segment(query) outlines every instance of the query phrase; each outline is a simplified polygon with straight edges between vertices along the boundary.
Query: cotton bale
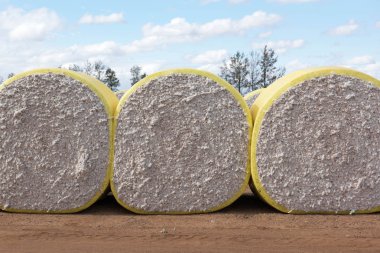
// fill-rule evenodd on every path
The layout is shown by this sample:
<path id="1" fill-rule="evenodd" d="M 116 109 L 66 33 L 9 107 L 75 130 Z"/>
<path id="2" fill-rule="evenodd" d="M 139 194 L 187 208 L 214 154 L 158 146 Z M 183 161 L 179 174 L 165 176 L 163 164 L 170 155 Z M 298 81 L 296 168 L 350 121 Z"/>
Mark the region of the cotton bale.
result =
<path id="1" fill-rule="evenodd" d="M 255 119 L 252 144 L 252 176 L 257 193 L 267 202 L 278 210 L 288 213 L 339 213 L 344 214 L 376 212 L 380 209 L 380 81 L 362 73 L 350 69 L 334 67 L 326 67 L 299 71 L 288 75 L 278 80 L 262 92 L 252 108 Z"/>
<path id="2" fill-rule="evenodd" d="M 114 167 L 111 178 L 111 188 L 115 197 L 120 204 L 133 212 L 145 214 L 182 214 L 211 212 L 226 207 L 238 198 L 245 191 L 250 175 L 249 163 L 250 135 L 252 128 L 250 111 L 243 98 L 233 87 L 215 75 L 202 71 L 187 69 L 177 69 L 157 73 L 147 77 L 136 84 L 122 97 L 115 114 L 116 122 L 116 134 Z"/>
<path id="3" fill-rule="evenodd" d="M 118 91 L 115 93 L 118 99 L 120 100 L 122 97 L 126 92 L 126 90 L 122 90 Z"/>
<path id="4" fill-rule="evenodd" d="M 264 89 L 258 89 L 256 90 L 255 90 L 251 92 L 250 92 L 244 96 L 244 99 L 249 107 L 250 108 L 251 108 L 255 101 L 258 97 L 262 91 Z"/>
<path id="5" fill-rule="evenodd" d="M 262 89 L 258 89 L 250 92 L 244 96 L 244 100 L 245 100 L 249 108 L 251 108 L 254 103 L 260 94 L 262 92 L 263 88 Z M 253 185 L 252 179 L 250 179 L 249 182 L 249 186 L 252 192 L 254 193 L 255 191 Z"/>
<path id="6" fill-rule="evenodd" d="M 27 72 L 17 75 L 5 82 L 0 88 L 0 206 L 2 210 L 13 212 L 50 213 L 70 213 L 80 211 L 90 206 L 103 194 L 109 185 L 109 173 L 112 163 L 112 151 L 113 140 L 112 136 L 113 126 L 112 117 L 118 101 L 116 96 L 103 84 L 95 79 L 82 74 L 62 69 L 41 69 Z"/>

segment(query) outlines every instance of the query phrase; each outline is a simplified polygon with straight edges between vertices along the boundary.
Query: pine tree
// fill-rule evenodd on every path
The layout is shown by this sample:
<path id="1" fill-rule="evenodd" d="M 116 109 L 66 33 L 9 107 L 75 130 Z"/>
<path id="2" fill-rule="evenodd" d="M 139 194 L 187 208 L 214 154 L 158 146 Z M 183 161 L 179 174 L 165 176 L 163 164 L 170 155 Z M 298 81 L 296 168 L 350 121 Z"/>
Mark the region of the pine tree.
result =
<path id="1" fill-rule="evenodd" d="M 120 84 L 120 82 L 116 75 L 115 71 L 108 67 L 105 73 L 105 79 L 104 77 L 103 81 L 113 92 L 117 91 Z"/>
<path id="2" fill-rule="evenodd" d="M 276 64 L 278 60 L 278 57 L 273 49 L 269 48 L 265 46 L 262 52 L 261 59 L 259 63 L 260 69 L 260 78 L 259 85 L 260 83 L 260 88 L 265 88 L 279 78 L 283 76 L 285 72 L 285 68 L 283 67 L 277 67 Z"/>
<path id="3" fill-rule="evenodd" d="M 141 72 L 142 68 L 140 66 L 136 65 L 134 65 L 130 70 L 131 76 L 131 80 L 130 78 L 131 83 L 131 87 L 132 86 L 142 79 L 146 77 L 148 75 L 145 73 L 141 74 Z"/>
<path id="4" fill-rule="evenodd" d="M 100 60 L 93 62 L 91 62 L 87 60 L 82 69 L 80 66 L 74 64 L 73 66 L 69 67 L 69 69 L 80 72 L 82 72 L 86 73 L 86 74 L 94 77 L 99 80 L 103 80 L 105 77 L 105 73 L 108 67 Z"/>
<path id="5" fill-rule="evenodd" d="M 94 77 L 100 81 L 106 84 L 111 90 L 116 91 L 120 84 L 120 82 L 116 75 L 115 71 L 110 68 L 111 67 L 106 66 L 103 62 L 99 60 L 100 61 L 96 61 L 93 63 L 87 60 L 83 65 L 84 67 L 79 66 L 81 65 L 74 64 L 68 67 L 68 69 L 74 71 L 78 72 L 82 72 Z"/>
<path id="6" fill-rule="evenodd" d="M 69 65 L 68 69 L 76 72 L 84 72 L 83 68 L 76 64 L 74 64 L 70 66 Z"/>
<path id="7" fill-rule="evenodd" d="M 247 57 L 245 57 L 244 53 L 242 53 L 238 51 L 234 55 L 230 57 L 229 61 L 224 61 L 223 65 L 221 68 L 221 74 L 222 78 L 223 78 L 231 84 L 241 93 L 243 93 L 243 88 L 248 86 L 248 81 L 247 77 L 249 73 L 249 61 Z"/>
<path id="8" fill-rule="evenodd" d="M 261 57 L 260 53 L 256 51 L 251 51 L 249 55 L 249 81 L 247 85 L 248 91 L 246 92 L 250 92 L 260 88 L 260 75 L 261 77 L 260 69 L 260 65 L 259 65 Z"/>
<path id="9" fill-rule="evenodd" d="M 105 78 L 104 76 L 106 75 L 106 70 L 110 69 L 101 61 L 99 60 L 93 63 L 93 75 L 99 80 L 101 80 Z"/>

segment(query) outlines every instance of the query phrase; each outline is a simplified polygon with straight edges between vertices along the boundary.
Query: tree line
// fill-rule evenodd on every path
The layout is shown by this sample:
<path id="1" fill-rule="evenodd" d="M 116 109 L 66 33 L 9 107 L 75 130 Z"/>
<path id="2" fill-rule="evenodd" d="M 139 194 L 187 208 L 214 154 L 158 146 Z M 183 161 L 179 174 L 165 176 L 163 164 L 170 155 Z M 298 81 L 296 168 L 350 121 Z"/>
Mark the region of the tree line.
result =
<path id="1" fill-rule="evenodd" d="M 112 91 L 118 91 L 119 85 L 120 87 L 120 82 L 116 75 L 115 71 L 106 65 L 100 60 L 93 62 L 87 60 L 82 66 L 75 64 L 69 66 L 68 69 L 78 72 L 82 72 L 94 77 L 99 80 L 106 84 Z M 132 86 L 147 75 L 146 73 L 142 73 L 142 69 L 139 65 L 135 65 L 131 67 L 130 72 L 131 76 L 130 81 Z"/>
<path id="2" fill-rule="evenodd" d="M 220 68 L 220 76 L 231 84 L 243 95 L 256 89 L 265 88 L 276 80 L 284 75 L 286 70 L 285 67 L 278 66 L 278 56 L 274 50 L 266 46 L 260 51 L 250 51 L 247 56 L 244 52 L 238 51 L 229 58 L 224 60 L 223 64 Z"/>
<path id="3" fill-rule="evenodd" d="M 247 54 L 243 52 L 237 51 L 236 53 L 224 60 L 221 66 L 219 75 L 224 79 L 231 84 L 243 95 L 254 90 L 267 87 L 277 79 L 283 76 L 285 72 L 285 67 L 278 66 L 278 56 L 273 49 L 266 46 L 261 50 L 257 51 L 252 51 Z M 78 72 L 82 72 L 94 77 L 104 83 L 113 91 L 117 91 L 120 85 L 120 82 L 115 71 L 101 61 L 100 60 L 92 62 L 88 60 L 84 63 L 79 65 L 74 63 L 66 68 Z M 147 73 L 143 72 L 141 66 L 135 65 L 130 68 L 130 82 L 132 86 L 142 79 L 147 76 Z M 8 78 L 12 77 L 15 74 L 9 73 Z M 0 75 L 0 83 L 4 82 L 3 79 Z"/>
<path id="4" fill-rule="evenodd" d="M 8 79 L 14 76 L 16 74 L 12 73 L 9 73 L 8 75 Z M 0 78 L 0 85 L 4 80 L 2 76 L 1 75 Z"/>
<path id="5" fill-rule="evenodd" d="M 94 62 L 91 62 L 87 60 L 81 67 L 81 65 L 73 64 L 68 67 L 68 69 L 73 71 L 86 73 L 86 74 L 94 77 L 100 81 L 104 83 L 113 91 L 117 91 L 119 86 L 120 86 L 120 82 L 116 75 L 116 72 L 99 60 Z"/>
<path id="6" fill-rule="evenodd" d="M 100 60 L 92 62 L 88 60 L 82 64 L 73 64 L 68 66 L 67 69 L 77 72 L 81 72 L 91 76 L 106 84 L 113 92 L 117 91 L 120 85 L 120 81 L 117 76 L 115 71 L 108 66 Z M 142 72 L 142 68 L 137 65 L 131 66 L 130 72 L 131 76 L 130 81 L 132 86 L 140 80 L 147 76 L 147 74 Z M 0 76 L 0 85 L 4 81 L 4 77 Z M 14 77 L 14 73 L 8 74 L 8 78 Z M 62 65 L 57 68 L 63 68 Z"/>

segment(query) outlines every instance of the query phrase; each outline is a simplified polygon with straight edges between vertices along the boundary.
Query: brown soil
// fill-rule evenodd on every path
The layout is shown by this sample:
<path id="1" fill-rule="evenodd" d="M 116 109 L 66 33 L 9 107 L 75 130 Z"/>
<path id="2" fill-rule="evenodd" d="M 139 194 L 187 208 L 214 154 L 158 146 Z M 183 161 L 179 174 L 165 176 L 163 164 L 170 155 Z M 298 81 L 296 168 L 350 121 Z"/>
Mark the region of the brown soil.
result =
<path id="1" fill-rule="evenodd" d="M 104 199 L 82 213 L 69 215 L 36 215 L 0 213 L 0 252 L 138 252 L 253 252 L 380 252 L 380 218 L 379 214 L 346 216 L 338 215 L 289 215 L 280 213 L 270 208 L 251 194 L 246 193 L 233 205 L 217 213 L 197 215 L 137 215 L 125 210 L 119 206 L 111 196 Z"/>

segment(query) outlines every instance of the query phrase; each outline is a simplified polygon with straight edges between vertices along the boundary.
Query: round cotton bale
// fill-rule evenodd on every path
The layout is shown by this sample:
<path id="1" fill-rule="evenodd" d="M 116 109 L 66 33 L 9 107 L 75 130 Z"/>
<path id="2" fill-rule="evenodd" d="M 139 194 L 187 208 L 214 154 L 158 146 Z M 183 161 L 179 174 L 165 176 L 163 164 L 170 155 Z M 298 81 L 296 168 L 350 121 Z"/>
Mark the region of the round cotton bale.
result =
<path id="1" fill-rule="evenodd" d="M 244 99 L 249 107 L 250 108 L 251 108 L 255 101 L 258 97 L 262 91 L 263 89 L 264 88 L 260 89 L 259 89 L 252 91 L 244 96 Z M 251 178 L 249 181 L 249 187 L 254 194 L 255 192 L 255 191 L 252 180 Z"/>
<path id="2" fill-rule="evenodd" d="M 334 67 L 328 67 L 299 71 L 282 78 L 264 90 L 252 107 L 255 118 L 252 146 L 252 177 L 257 191 L 263 199 L 278 210 L 288 213 L 335 213 L 344 214 L 377 212 L 380 208 L 380 81 L 362 73 L 350 69 Z"/>
<path id="3" fill-rule="evenodd" d="M 252 128 L 250 111 L 243 98 L 233 87 L 215 75 L 202 71 L 187 69 L 176 69 L 157 73 L 142 80 L 131 88 L 122 98 L 116 110 L 116 134 L 114 167 L 111 178 L 111 188 L 115 197 L 120 204 L 133 212 L 145 214 L 182 214 L 211 212 L 226 207 L 238 198 L 245 191 L 250 175 L 249 163 L 250 135 Z"/>
<path id="4" fill-rule="evenodd" d="M 250 108 L 251 108 L 255 101 L 258 97 L 262 91 L 264 89 L 259 89 L 255 90 L 249 93 L 244 96 L 244 99 L 249 107 Z"/>
<path id="5" fill-rule="evenodd" d="M 111 151 L 113 143 L 112 133 L 113 129 L 112 117 L 118 101 L 114 93 L 103 84 L 95 79 L 82 74 L 62 69 L 42 69 L 19 74 L 6 81 L 0 88 L 0 206 L 2 210 L 13 212 L 48 213 L 71 213 L 80 211 L 88 207 L 98 199 L 105 191 L 109 185 L 109 174 L 112 164 L 112 155 Z"/>
<path id="6" fill-rule="evenodd" d="M 115 93 L 118 99 L 120 100 L 122 97 L 126 92 L 126 90 L 120 90 L 122 91 L 118 91 Z"/>

